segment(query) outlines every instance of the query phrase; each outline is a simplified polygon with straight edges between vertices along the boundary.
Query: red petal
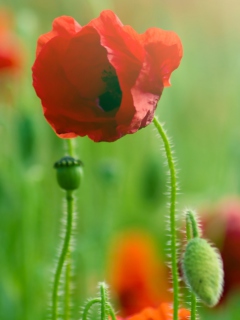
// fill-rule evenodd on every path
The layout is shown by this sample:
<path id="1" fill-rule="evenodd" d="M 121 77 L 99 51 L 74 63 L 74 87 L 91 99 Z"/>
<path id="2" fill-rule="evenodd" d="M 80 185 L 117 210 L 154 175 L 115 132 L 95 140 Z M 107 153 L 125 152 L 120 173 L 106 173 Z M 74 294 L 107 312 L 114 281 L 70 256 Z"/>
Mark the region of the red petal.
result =
<path id="1" fill-rule="evenodd" d="M 142 63 L 144 59 L 144 50 L 136 33 L 131 27 L 123 27 L 122 23 L 114 13 L 110 11 L 103 11 L 98 19 L 93 20 L 88 24 L 95 28 L 99 34 L 101 43 L 106 49 L 108 54 L 108 59 L 115 69 L 119 78 L 120 86 L 125 85 L 132 86 L 136 79 Z"/>
<path id="2" fill-rule="evenodd" d="M 154 116 L 154 112 L 157 106 L 158 101 L 162 93 L 163 85 L 161 81 L 156 81 L 156 78 L 151 79 L 151 74 L 149 70 L 151 67 L 146 62 L 143 66 L 134 86 L 131 88 L 126 87 L 123 91 L 123 96 L 121 105 L 119 110 L 116 116 L 117 122 L 122 125 L 118 126 L 119 133 L 133 133 L 142 128 L 148 125 L 152 120 Z"/>
<path id="3" fill-rule="evenodd" d="M 138 125 L 130 124 L 136 111 L 136 107 L 133 102 L 131 94 L 131 88 L 135 83 L 141 69 L 145 54 L 144 49 L 140 41 L 140 36 L 129 26 L 123 26 L 121 22 L 113 12 L 109 11 L 103 11 L 99 17 L 89 23 L 96 29 L 100 36 L 101 44 L 106 48 L 109 60 L 115 69 L 117 74 L 120 86 L 123 93 L 121 105 L 116 116 L 119 135 L 123 135 L 127 133 L 132 133 L 139 129 Z"/>
<path id="4" fill-rule="evenodd" d="M 116 119 L 118 126 L 117 125 L 117 130 L 119 134 L 120 137 L 123 136 L 128 133 L 133 133 L 138 130 L 136 128 L 136 131 L 133 123 L 132 125 L 132 121 L 135 113 L 136 112 L 130 88 L 126 87 L 122 87 L 122 99 L 120 107 L 116 115 Z"/>
<path id="5" fill-rule="evenodd" d="M 116 125 L 114 117 L 117 111 L 105 112 L 98 107 L 96 101 L 92 99 L 85 99 L 81 96 L 76 88 L 70 83 L 66 77 L 61 63 L 65 52 L 69 44 L 69 39 L 57 37 L 55 37 L 42 49 L 35 62 L 33 68 L 33 85 L 36 91 L 37 95 L 41 98 L 45 117 L 59 136 L 66 138 L 78 135 L 82 136 L 90 134 L 95 141 L 104 140 L 109 142 L 113 139 L 117 140 Z M 98 133 L 101 128 L 102 133 Z"/>
<path id="6" fill-rule="evenodd" d="M 103 82 L 102 77 L 103 71 L 108 69 L 110 65 L 107 57 L 107 53 L 105 48 L 101 46 L 100 42 L 100 38 L 98 34 L 94 28 L 90 27 L 83 27 L 81 31 L 76 36 L 72 38 L 62 62 L 64 69 L 69 80 L 78 90 L 79 94 L 84 98 L 88 98 L 95 99 L 103 93 L 105 89 L 106 84 Z"/>
<path id="7" fill-rule="evenodd" d="M 81 26 L 71 17 L 67 16 L 63 16 L 56 18 L 53 22 L 53 30 L 47 33 L 40 36 L 38 40 L 36 54 L 37 56 L 42 49 L 44 45 L 48 42 L 54 37 L 58 36 L 65 37 L 70 37 L 70 36 L 75 34 L 79 31 L 81 30 Z"/>
<path id="8" fill-rule="evenodd" d="M 170 85 L 169 79 L 172 72 L 174 70 L 179 66 L 183 53 L 181 41 L 179 37 L 173 32 L 160 29 L 156 28 L 150 28 L 141 36 L 142 42 L 146 50 L 149 55 L 149 59 L 148 63 L 153 66 L 152 75 L 155 75 L 156 80 L 162 81 L 165 87 Z"/>

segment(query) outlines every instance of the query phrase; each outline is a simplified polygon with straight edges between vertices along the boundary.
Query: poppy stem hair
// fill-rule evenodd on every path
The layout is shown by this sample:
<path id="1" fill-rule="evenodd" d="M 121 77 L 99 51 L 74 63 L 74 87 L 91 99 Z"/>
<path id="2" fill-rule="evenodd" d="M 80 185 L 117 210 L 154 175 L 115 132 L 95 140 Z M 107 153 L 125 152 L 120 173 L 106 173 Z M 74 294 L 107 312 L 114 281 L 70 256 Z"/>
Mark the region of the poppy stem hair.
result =
<path id="1" fill-rule="evenodd" d="M 199 229 L 198 224 L 195 213 L 191 212 L 193 211 L 188 210 L 186 213 L 186 232 L 188 242 L 191 238 L 199 237 Z"/>
<path id="2" fill-rule="evenodd" d="M 83 309 L 82 320 L 87 320 L 88 318 L 88 314 L 92 306 L 96 304 L 100 304 L 101 302 L 101 298 L 95 298 L 90 300 L 85 304 L 85 305 Z"/>
<path id="3" fill-rule="evenodd" d="M 173 156 L 169 140 L 165 131 L 156 117 L 154 117 L 153 122 L 157 130 L 163 141 L 166 156 L 170 174 L 170 224 L 171 246 L 171 267 L 173 283 L 173 320 L 178 320 L 179 296 L 178 272 L 177 255 L 177 246 L 176 223 L 176 205 L 177 183 L 176 170 L 175 168 Z"/>
<path id="4" fill-rule="evenodd" d="M 57 320 L 58 318 L 59 304 L 58 306 L 59 291 L 59 287 L 64 266 L 65 266 L 64 287 L 64 307 L 64 320 L 70 320 L 70 309 L 71 303 L 70 299 L 71 295 L 71 240 L 73 231 L 74 219 L 73 204 L 74 200 L 73 195 L 73 191 L 78 188 L 81 182 L 82 174 L 82 162 L 79 160 L 72 157 L 74 153 L 73 146 L 71 139 L 67 139 L 67 152 L 69 155 L 62 158 L 54 164 L 57 174 L 57 180 L 60 187 L 65 190 L 66 194 L 67 212 L 66 211 L 67 218 L 64 226 L 65 230 L 64 238 L 62 247 L 59 258 L 58 258 L 56 270 L 54 276 L 52 298 L 52 320 Z"/>
<path id="5" fill-rule="evenodd" d="M 69 249 L 66 256 L 65 269 L 65 277 L 64 302 L 64 320 L 68 320 L 70 319 L 71 291 L 71 253 Z M 66 139 L 66 144 L 67 154 L 72 157 L 74 157 L 75 154 L 74 149 L 73 139 Z"/>
<path id="6" fill-rule="evenodd" d="M 188 243 L 192 238 L 200 237 L 199 236 L 198 223 L 197 223 L 195 214 L 191 211 L 189 209 L 186 213 L 186 234 Z M 190 320 L 196 320 L 196 309 L 197 303 L 195 294 L 192 291 L 191 294 L 191 303 L 190 301 L 191 307 L 191 315 Z"/>
<path id="7" fill-rule="evenodd" d="M 69 250 L 66 257 L 65 270 L 65 288 L 64 292 L 65 296 L 64 299 L 64 320 L 68 320 L 70 319 L 71 307 L 71 254 Z"/>
<path id="8" fill-rule="evenodd" d="M 108 298 L 107 285 L 103 282 L 101 282 L 100 284 L 99 282 L 100 296 L 99 298 L 94 298 L 88 301 L 84 307 L 83 310 L 82 316 L 82 320 L 88 320 L 88 314 L 92 306 L 96 304 L 100 304 L 100 319 L 103 320 L 108 320 L 110 315 L 112 320 L 116 320 L 117 319 L 115 315 L 114 311 L 110 303 Z"/>
<path id="9" fill-rule="evenodd" d="M 63 267 L 69 252 L 70 241 L 72 233 L 73 219 L 73 197 L 72 193 L 74 193 L 70 190 L 66 190 L 67 210 L 67 217 L 66 230 L 64 238 L 63 246 L 58 260 L 57 265 L 56 271 L 54 277 L 53 291 L 52 298 L 52 320 L 57 320 L 58 318 L 58 303 L 59 289 L 59 285 Z M 65 280 L 69 281 L 69 277 L 70 279 L 68 272 L 69 272 L 70 264 L 68 263 L 66 268 L 67 270 L 67 276 Z M 65 305 L 65 311 L 69 312 L 68 311 L 68 306 Z M 65 288 L 69 288 L 69 285 L 67 282 Z M 65 298 L 66 300 L 66 295 Z"/>

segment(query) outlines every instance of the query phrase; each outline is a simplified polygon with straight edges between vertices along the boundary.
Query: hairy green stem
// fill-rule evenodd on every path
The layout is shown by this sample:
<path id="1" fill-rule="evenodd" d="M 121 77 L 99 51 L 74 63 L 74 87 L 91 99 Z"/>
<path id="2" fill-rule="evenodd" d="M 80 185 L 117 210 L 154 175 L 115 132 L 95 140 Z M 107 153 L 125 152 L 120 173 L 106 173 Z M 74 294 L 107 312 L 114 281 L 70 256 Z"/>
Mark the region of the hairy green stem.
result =
<path id="1" fill-rule="evenodd" d="M 94 298 L 96 299 L 92 299 L 85 305 L 82 317 L 82 320 L 87 320 L 88 313 L 90 309 L 94 304 L 99 303 L 101 304 L 101 298 Z"/>
<path id="2" fill-rule="evenodd" d="M 66 260 L 65 279 L 65 287 L 64 298 L 65 296 L 64 303 L 64 320 L 69 320 L 70 318 L 70 307 L 71 285 L 71 263 L 70 250 L 69 250 L 66 256 Z"/>
<path id="3" fill-rule="evenodd" d="M 66 231 L 65 235 L 62 249 L 59 257 L 55 274 L 54 279 L 53 291 L 52 298 L 52 320 L 57 320 L 58 316 L 58 292 L 61 274 L 68 251 L 72 232 L 73 218 L 73 198 L 72 191 L 66 191 L 67 209 L 67 216 Z"/>
<path id="4" fill-rule="evenodd" d="M 170 144 L 169 140 L 165 131 L 155 116 L 153 122 L 157 130 L 163 141 L 164 146 L 167 160 L 170 173 L 170 223 L 171 245 L 171 265 L 172 269 L 173 289 L 173 320 L 178 320 L 179 296 L 178 272 L 177 257 L 177 249 L 176 220 L 176 195 L 177 191 L 176 170 L 174 165 L 174 161 Z"/>
<path id="5" fill-rule="evenodd" d="M 106 310 L 107 297 L 106 294 L 106 287 L 105 283 L 101 283 L 100 286 L 101 303 L 101 320 L 106 320 L 108 315 L 107 312 L 109 310 Z"/>
<path id="6" fill-rule="evenodd" d="M 109 315 L 111 316 L 112 320 L 116 320 L 116 317 L 113 309 L 110 303 L 107 303 Z"/>
<path id="7" fill-rule="evenodd" d="M 65 279 L 65 283 L 64 302 L 64 320 L 68 320 L 70 319 L 70 315 L 71 293 L 71 255 L 70 248 L 68 248 L 68 252 L 66 256 L 66 262 Z M 74 143 L 73 139 L 66 139 L 66 143 L 67 153 L 69 156 L 74 157 L 75 152 L 74 149 Z"/>
<path id="8" fill-rule="evenodd" d="M 190 241 L 192 238 L 200 236 L 199 235 L 198 227 L 194 213 L 190 211 L 187 211 L 186 216 L 186 229 L 187 241 Z M 191 316 L 190 320 L 196 320 L 196 297 L 194 293 L 192 291 L 191 294 Z"/>
<path id="9" fill-rule="evenodd" d="M 87 320 L 87 317 L 91 307 L 95 304 L 98 303 L 100 303 L 101 313 L 101 320 L 105 320 L 109 319 L 109 315 L 110 316 L 112 320 L 117 320 L 113 309 L 111 305 L 108 301 L 107 287 L 105 283 L 103 282 L 99 284 L 100 290 L 100 298 L 91 299 L 85 306 L 83 311 L 82 320 Z"/>
<path id="10" fill-rule="evenodd" d="M 198 237 L 199 237 L 199 231 L 198 226 L 195 215 L 194 214 L 192 211 L 187 211 L 186 218 L 187 237 L 187 240 L 190 240 L 193 236 L 193 238 Z"/>

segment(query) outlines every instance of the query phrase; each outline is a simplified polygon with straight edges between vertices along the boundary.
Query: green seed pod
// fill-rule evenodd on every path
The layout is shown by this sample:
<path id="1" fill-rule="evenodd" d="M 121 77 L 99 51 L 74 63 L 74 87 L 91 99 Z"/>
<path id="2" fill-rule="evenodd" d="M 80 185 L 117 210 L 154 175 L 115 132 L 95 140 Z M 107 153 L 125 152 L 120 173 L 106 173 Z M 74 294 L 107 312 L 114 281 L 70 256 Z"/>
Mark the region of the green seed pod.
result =
<path id="1" fill-rule="evenodd" d="M 215 306 L 218 302 L 221 296 L 223 285 L 223 267 L 221 258 L 219 254 L 205 239 L 199 238 L 192 238 L 188 243 L 183 257 L 182 266 L 184 278 L 187 284 L 190 288 L 193 293 L 205 304 L 210 307 Z"/>
<path id="2" fill-rule="evenodd" d="M 83 165 L 81 161 L 77 159 L 75 159 L 69 156 L 65 156 L 58 161 L 54 164 L 54 168 L 56 168 L 57 172 L 57 180 L 60 187 L 65 190 L 74 190 L 78 188 L 80 184 L 82 177 L 83 171 L 82 169 Z"/>

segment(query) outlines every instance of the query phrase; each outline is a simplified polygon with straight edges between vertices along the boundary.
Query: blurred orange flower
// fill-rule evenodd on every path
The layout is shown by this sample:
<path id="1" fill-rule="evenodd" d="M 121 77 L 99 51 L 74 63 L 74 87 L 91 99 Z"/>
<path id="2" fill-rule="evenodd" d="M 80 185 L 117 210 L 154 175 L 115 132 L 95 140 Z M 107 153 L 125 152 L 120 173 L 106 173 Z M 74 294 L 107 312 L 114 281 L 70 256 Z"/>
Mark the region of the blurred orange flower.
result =
<path id="1" fill-rule="evenodd" d="M 157 309 L 151 308 L 147 308 L 145 309 L 141 312 L 127 318 L 121 318 L 119 317 L 116 319 L 121 320 L 171 320 L 172 318 L 172 309 L 168 303 L 162 303 Z M 180 309 L 179 312 L 179 320 L 185 320 L 189 319 L 190 314 L 189 310 L 185 309 Z"/>
<path id="2" fill-rule="evenodd" d="M 4 8 L 0 8 L 0 22 L 1 20 L 0 29 L 0 72 L 6 71 L 10 71 L 15 73 L 21 69 L 23 62 L 23 49 L 19 39 L 13 30 L 14 23 L 13 14 L 12 12 Z"/>
<path id="3" fill-rule="evenodd" d="M 109 271 L 109 283 L 112 291 L 119 303 L 120 314 L 125 317 L 136 313 L 147 307 L 156 307 L 162 302 L 171 302 L 171 295 L 169 291 L 168 272 L 167 268 L 163 261 L 158 257 L 154 249 L 154 244 L 151 238 L 145 234 L 139 231 L 130 231 L 122 235 L 113 243 L 111 251 Z"/>

